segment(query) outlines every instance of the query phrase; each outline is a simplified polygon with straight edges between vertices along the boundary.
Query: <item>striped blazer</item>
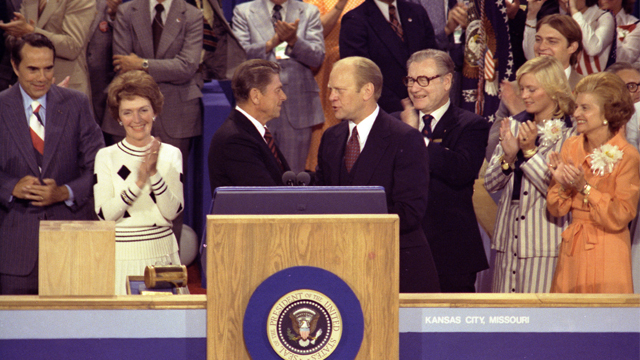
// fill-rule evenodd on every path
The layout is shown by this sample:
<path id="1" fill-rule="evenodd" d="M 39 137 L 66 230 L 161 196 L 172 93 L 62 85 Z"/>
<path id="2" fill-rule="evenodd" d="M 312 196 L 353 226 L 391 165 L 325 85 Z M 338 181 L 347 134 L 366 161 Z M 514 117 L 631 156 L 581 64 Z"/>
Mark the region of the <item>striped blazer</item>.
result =
<path id="1" fill-rule="evenodd" d="M 557 218 L 551 215 L 547 210 L 546 196 L 551 177 L 547 164 L 548 154 L 551 151 L 559 152 L 564 141 L 571 136 L 575 135 L 575 127 L 568 128 L 564 126 L 562 130 L 562 135 L 556 142 L 549 145 L 540 144 L 535 155 L 521 164 L 520 168 L 523 172 L 520 190 L 520 211 L 516 219 L 518 228 L 518 257 L 523 258 L 546 256 L 557 257 L 562 231 L 570 224 L 570 215 Z M 514 226 L 513 219 L 506 219 L 513 193 L 515 173 L 513 171 L 506 175 L 501 169 L 501 158 L 504 153 L 502 146 L 498 145 L 494 152 L 485 174 L 485 187 L 491 194 L 504 189 L 498 205 L 498 210 L 491 247 L 497 251 L 506 252 L 509 248 L 510 241 L 506 238 L 509 226 Z M 516 136 L 519 124 L 528 120 L 532 120 L 532 115 L 523 112 L 509 119 L 512 133 Z"/>

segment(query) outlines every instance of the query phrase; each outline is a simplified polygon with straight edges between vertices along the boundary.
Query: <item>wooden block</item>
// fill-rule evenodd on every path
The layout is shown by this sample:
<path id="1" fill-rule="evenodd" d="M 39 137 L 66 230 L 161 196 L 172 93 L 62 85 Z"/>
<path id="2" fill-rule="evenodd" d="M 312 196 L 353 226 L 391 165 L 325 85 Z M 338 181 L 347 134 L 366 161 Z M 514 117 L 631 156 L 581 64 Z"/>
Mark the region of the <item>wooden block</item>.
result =
<path id="1" fill-rule="evenodd" d="M 92 296 L 115 296 L 115 222 L 111 221 L 41 221 L 39 237 L 39 296 L 65 296 L 69 295 Z"/>
<path id="2" fill-rule="evenodd" d="M 234 215 L 209 215 L 207 224 L 207 359 L 233 360 L 251 359 L 243 342 L 243 320 L 246 307 L 253 292 L 268 277 L 281 270 L 294 266 L 314 266 L 330 271 L 341 278 L 348 284 L 360 301 L 364 317 L 364 338 L 357 359 L 378 359 L 393 360 L 399 357 L 398 317 L 399 311 L 399 220 L 397 215 Z"/>

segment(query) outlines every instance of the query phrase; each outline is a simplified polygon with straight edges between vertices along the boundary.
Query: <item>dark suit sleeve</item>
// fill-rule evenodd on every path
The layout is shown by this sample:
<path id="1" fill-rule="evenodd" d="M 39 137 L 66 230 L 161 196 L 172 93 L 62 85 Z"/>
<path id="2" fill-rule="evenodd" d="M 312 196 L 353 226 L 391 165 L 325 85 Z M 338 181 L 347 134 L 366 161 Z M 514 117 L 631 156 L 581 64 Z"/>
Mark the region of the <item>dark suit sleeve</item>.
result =
<path id="1" fill-rule="evenodd" d="M 395 158 L 393 180 L 394 182 L 391 196 L 392 202 L 388 204 L 388 211 L 399 215 L 400 219 L 400 229 L 401 233 L 409 232 L 421 227 L 422 221 L 426 212 L 429 181 L 429 159 L 422 135 L 416 130 L 411 130 L 402 138 L 402 142 L 399 146 Z"/>
<path id="2" fill-rule="evenodd" d="M 366 27 L 366 19 L 358 18 L 352 10 L 344 15 L 341 21 L 340 29 L 339 44 L 340 58 L 343 58 L 351 56 L 360 56 L 371 59 L 368 49 L 368 33 Z"/>
<path id="3" fill-rule="evenodd" d="M 78 95 L 76 104 L 72 104 L 78 108 L 74 115 L 78 118 L 74 121 L 77 125 L 79 133 L 79 137 L 77 159 L 77 165 L 80 171 L 80 176 L 66 183 L 73 191 L 74 201 L 78 207 L 82 207 L 88 200 L 93 199 L 93 184 L 94 162 L 98 151 L 105 146 L 102 132 L 90 115 L 91 113 L 89 101 L 86 97 Z"/>
<path id="4" fill-rule="evenodd" d="M 430 169 L 432 176 L 442 179 L 445 182 L 455 186 L 461 186 L 474 181 L 477 177 L 484 158 L 490 124 L 484 118 L 467 116 L 467 121 L 462 123 L 463 129 L 451 148 L 444 147 L 442 143 L 430 142 L 428 148 L 430 163 Z"/>

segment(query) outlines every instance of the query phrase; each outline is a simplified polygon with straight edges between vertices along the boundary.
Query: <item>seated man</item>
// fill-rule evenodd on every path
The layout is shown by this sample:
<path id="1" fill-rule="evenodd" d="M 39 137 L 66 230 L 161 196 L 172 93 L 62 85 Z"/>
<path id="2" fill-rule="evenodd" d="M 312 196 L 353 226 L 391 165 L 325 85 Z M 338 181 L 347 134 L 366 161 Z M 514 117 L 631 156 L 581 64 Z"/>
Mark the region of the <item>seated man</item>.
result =
<path id="1" fill-rule="evenodd" d="M 316 184 L 330 186 L 348 185 L 355 186 L 375 185 L 384 187 L 387 199 L 388 212 L 400 215 L 400 292 L 436 292 L 440 290 L 437 273 L 421 223 L 426 211 L 429 180 L 428 154 L 422 137 L 418 131 L 387 114 L 376 104 L 382 92 L 382 74 L 377 65 L 370 60 L 362 57 L 349 57 L 335 63 L 329 79 L 330 99 L 336 118 L 343 121 L 325 131 L 320 144 L 316 174 Z"/>
<path id="2" fill-rule="evenodd" d="M 282 174 L 290 169 L 288 163 L 278 148 L 266 124 L 270 120 L 280 116 L 282 104 L 287 98 L 283 90 L 279 75 L 281 68 L 277 63 L 259 59 L 243 62 L 236 70 L 232 79 L 232 89 L 237 105 L 214 135 L 211 141 L 208 160 L 211 190 L 212 194 L 218 186 L 271 186 L 282 185 Z"/>

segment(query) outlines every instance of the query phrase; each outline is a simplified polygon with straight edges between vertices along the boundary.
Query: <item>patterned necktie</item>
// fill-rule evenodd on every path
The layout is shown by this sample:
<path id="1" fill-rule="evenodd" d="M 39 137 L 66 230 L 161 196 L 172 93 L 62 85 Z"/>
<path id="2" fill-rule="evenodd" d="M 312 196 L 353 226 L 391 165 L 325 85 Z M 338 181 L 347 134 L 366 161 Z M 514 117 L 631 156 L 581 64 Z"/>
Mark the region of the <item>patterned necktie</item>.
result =
<path id="1" fill-rule="evenodd" d="M 422 131 L 423 136 L 424 136 L 430 140 L 431 140 L 432 134 L 431 124 L 433 119 L 434 119 L 433 116 L 429 115 L 424 115 L 422 119 L 424 123 L 424 127 Z"/>
<path id="2" fill-rule="evenodd" d="M 360 153 L 360 147 L 359 138 L 357 130 L 357 127 L 354 127 L 351 136 L 348 140 L 345 155 L 345 164 L 348 172 L 350 172 L 356 161 Z"/>
<path id="3" fill-rule="evenodd" d="M 158 4 L 155 6 L 156 14 L 152 26 L 152 30 L 154 50 L 154 54 L 158 55 L 157 54 L 158 47 L 163 30 L 163 24 L 161 14 L 164 10 L 163 4 Z"/>
<path id="4" fill-rule="evenodd" d="M 278 154 L 275 142 L 272 135 L 269 130 L 265 126 L 265 133 L 264 138 L 271 152 L 277 161 L 282 171 L 284 168 Z"/>
<path id="5" fill-rule="evenodd" d="M 403 31 L 401 25 L 398 20 L 396 13 L 396 9 L 394 5 L 390 4 L 389 7 L 389 21 L 393 29 L 400 38 L 403 42 L 404 41 L 403 36 Z"/>
<path id="6" fill-rule="evenodd" d="M 283 6 L 276 4 L 273 8 L 272 22 L 275 27 L 276 22 L 278 21 L 282 21 L 282 16 L 280 12 Z"/>
<path id="7" fill-rule="evenodd" d="M 44 150 L 44 138 L 45 132 L 44 125 L 39 113 L 41 106 L 36 100 L 31 105 L 33 112 L 29 119 L 30 133 L 33 145 L 38 154 L 42 155 Z"/>

